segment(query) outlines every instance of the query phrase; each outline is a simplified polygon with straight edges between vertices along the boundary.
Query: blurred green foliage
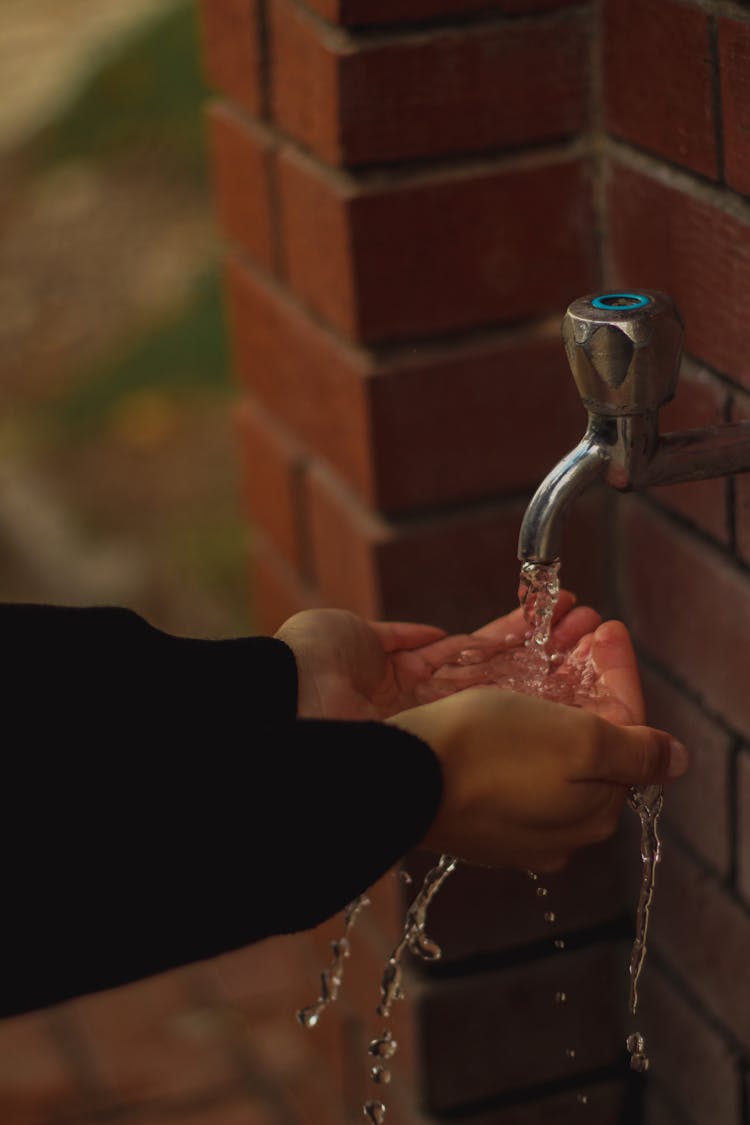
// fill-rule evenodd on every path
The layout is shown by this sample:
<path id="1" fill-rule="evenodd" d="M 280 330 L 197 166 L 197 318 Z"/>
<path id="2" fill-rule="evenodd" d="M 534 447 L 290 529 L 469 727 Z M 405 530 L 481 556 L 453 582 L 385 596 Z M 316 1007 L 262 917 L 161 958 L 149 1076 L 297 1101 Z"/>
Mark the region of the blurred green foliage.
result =
<path id="1" fill-rule="evenodd" d="M 40 168 L 79 159 L 107 162 L 122 157 L 142 156 L 169 176 L 188 177 L 202 193 L 208 181 L 202 108 L 208 95 L 200 74 L 200 51 L 195 4 L 189 0 L 180 0 L 112 51 L 96 72 L 87 79 L 61 114 L 36 137 L 31 148 L 34 162 Z M 219 280 L 214 270 L 200 280 L 181 309 L 69 381 L 62 394 L 42 408 L 58 439 L 79 440 L 106 427 L 119 404 L 131 395 L 148 389 L 176 399 L 198 394 L 226 395 L 229 390 L 228 363 Z"/>
<path id="2" fill-rule="evenodd" d="M 145 151 L 174 166 L 176 171 L 202 179 L 205 175 L 205 162 L 202 109 L 207 94 L 200 72 L 197 20 L 194 4 L 182 0 L 114 50 L 95 73 L 88 78 L 62 114 L 36 137 L 32 145 L 32 158 L 39 167 L 76 158 L 108 159 L 126 151 Z"/>
<path id="3" fill-rule="evenodd" d="M 199 395 L 228 396 L 232 386 L 227 374 L 228 362 L 223 322 L 221 289 L 217 276 L 212 273 L 204 278 L 194 289 L 186 306 L 159 326 L 82 374 L 67 386 L 63 395 L 47 404 L 46 419 L 65 440 L 79 440 L 105 428 L 122 401 L 132 395 L 147 390 L 185 401 L 188 397 Z"/>

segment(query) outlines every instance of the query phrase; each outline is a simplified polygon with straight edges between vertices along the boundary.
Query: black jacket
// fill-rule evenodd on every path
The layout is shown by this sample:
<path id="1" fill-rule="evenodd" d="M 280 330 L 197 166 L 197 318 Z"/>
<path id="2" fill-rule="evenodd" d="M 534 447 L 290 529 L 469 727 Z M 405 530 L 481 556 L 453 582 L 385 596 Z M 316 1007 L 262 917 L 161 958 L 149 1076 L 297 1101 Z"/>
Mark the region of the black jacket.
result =
<path id="1" fill-rule="evenodd" d="M 0 1015 L 10 1015 L 117 985 L 242 946 L 270 935 L 311 927 L 338 911 L 424 836 L 438 808 L 442 787 L 439 763 L 428 746 L 406 732 L 375 722 L 296 720 L 297 679 L 294 655 L 283 642 L 268 637 L 213 641 L 175 638 L 155 629 L 129 610 L 1 605 L 3 755 L 0 822 L 3 896 L 0 926 Z"/>

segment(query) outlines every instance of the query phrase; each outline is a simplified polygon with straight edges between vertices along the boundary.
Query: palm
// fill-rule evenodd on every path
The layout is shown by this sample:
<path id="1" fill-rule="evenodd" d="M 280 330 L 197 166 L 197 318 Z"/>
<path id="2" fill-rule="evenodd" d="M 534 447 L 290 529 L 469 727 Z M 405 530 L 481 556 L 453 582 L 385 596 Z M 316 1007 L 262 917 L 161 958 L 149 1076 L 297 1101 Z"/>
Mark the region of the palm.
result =
<path id="1" fill-rule="evenodd" d="M 434 698 L 433 687 L 445 666 L 454 666 L 461 651 L 473 647 L 511 650 L 522 645 L 527 627 L 520 609 L 499 618 L 471 634 L 446 635 L 434 627 L 404 623 L 370 623 L 343 610 L 312 610 L 290 619 L 277 635 L 294 649 L 299 671 L 299 716 L 382 720 Z M 586 607 L 574 608 L 571 594 L 563 593 L 556 611 L 553 644 L 560 653 L 590 658 L 596 677 L 595 689 L 581 704 L 613 723 L 627 724 L 643 722 L 643 703 L 635 657 L 626 628 L 618 622 L 602 623 L 598 613 Z M 456 682 L 453 691 L 469 685 Z"/>

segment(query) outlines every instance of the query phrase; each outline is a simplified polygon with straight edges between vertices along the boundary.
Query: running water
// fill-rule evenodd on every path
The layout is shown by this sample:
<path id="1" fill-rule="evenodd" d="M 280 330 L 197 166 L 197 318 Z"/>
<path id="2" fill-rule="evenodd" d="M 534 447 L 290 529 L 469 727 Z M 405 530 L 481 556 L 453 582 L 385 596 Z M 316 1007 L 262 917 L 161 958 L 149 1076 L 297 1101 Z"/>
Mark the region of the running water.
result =
<path id="1" fill-rule="evenodd" d="M 649 919 L 655 885 L 656 866 L 660 859 L 660 839 L 658 833 L 658 823 L 663 805 L 663 787 L 651 786 L 643 789 L 632 788 L 629 795 L 629 802 L 640 818 L 642 870 L 636 919 L 636 932 L 629 963 L 630 982 L 629 1007 L 631 1014 L 635 1014 L 638 1006 L 638 986 L 646 956 Z M 627 1037 L 626 1047 L 630 1056 L 630 1069 L 642 1072 L 648 1070 L 650 1063 L 646 1050 L 644 1038 L 640 1032 L 635 1032 Z"/>
<path id="2" fill-rule="evenodd" d="M 404 998 L 402 961 L 404 953 L 408 951 L 426 961 L 437 961 L 442 955 L 441 947 L 426 934 L 427 911 L 431 903 L 446 880 L 455 869 L 457 861 L 452 856 L 442 855 L 437 864 L 427 872 L 420 890 L 407 911 L 401 937 L 387 961 L 381 981 L 381 1001 L 376 1010 L 381 1019 L 389 1019 L 393 1002 Z M 377 1085 L 389 1084 L 391 1080 L 391 1070 L 381 1062 L 390 1060 L 396 1053 L 397 1043 L 389 1029 L 385 1028 L 379 1037 L 371 1041 L 367 1051 L 378 1061 L 370 1069 L 370 1079 Z M 380 1100 L 369 1100 L 363 1106 L 364 1116 L 374 1125 L 383 1125 L 386 1113 L 386 1105 Z"/>
<path id="3" fill-rule="evenodd" d="M 455 869 L 457 861 L 452 856 L 442 855 L 438 863 L 426 875 L 420 890 L 407 912 L 401 937 L 387 961 L 381 983 L 381 1001 L 377 1008 L 377 1015 L 388 1019 L 393 1001 L 403 998 L 402 975 L 402 958 L 406 950 L 427 961 L 439 960 L 442 954 L 440 947 L 428 936 L 425 929 L 427 912 L 430 904 L 448 877 Z"/>
<path id="4" fill-rule="evenodd" d="M 548 565 L 524 563 L 521 570 L 519 597 L 528 629 L 524 639 L 513 633 L 497 642 L 480 641 L 460 652 L 455 661 L 438 668 L 429 681 L 417 690 L 421 702 L 429 702 L 474 686 L 490 685 L 575 706 L 581 706 L 595 696 L 597 691 L 595 671 L 590 661 L 574 652 L 563 655 L 550 646 L 552 622 L 560 591 L 558 562 Z"/>
<path id="5" fill-rule="evenodd" d="M 296 1012 L 298 1022 L 308 1028 L 314 1028 L 318 1023 L 322 1013 L 328 1005 L 336 1000 L 341 987 L 346 959 L 351 955 L 349 934 L 360 912 L 371 903 L 364 893 L 355 899 L 345 908 L 344 919 L 344 932 L 341 938 L 332 942 L 333 961 L 330 966 L 321 973 L 321 994 L 314 1003 Z"/>
<path id="6" fill-rule="evenodd" d="M 528 629 L 523 641 L 514 633 L 493 644 L 481 640 L 460 652 L 455 661 L 438 668 L 429 680 L 417 689 L 419 702 L 426 703 L 478 685 L 492 685 L 581 708 L 598 696 L 596 669 L 587 655 L 557 653 L 551 646 L 552 623 L 560 592 L 558 562 L 550 565 L 523 563 L 518 594 Z M 425 960 L 434 961 L 441 957 L 440 947 L 425 933 L 427 908 L 456 866 L 454 858 L 443 854 L 437 865 L 426 874 L 423 885 L 407 912 L 402 935 L 387 962 L 381 980 L 381 1000 L 376 1013 L 387 1020 L 394 1000 L 404 998 L 402 960 L 406 950 Z M 643 869 L 634 943 L 630 961 L 630 1012 L 635 1013 L 638 1001 L 638 984 L 645 958 L 647 930 L 654 889 L 655 866 L 659 859 L 658 819 L 663 800 L 661 787 L 630 791 L 630 805 L 640 816 Z M 321 994 L 316 1003 L 296 1013 L 300 1022 L 314 1028 L 326 1006 L 337 998 L 341 985 L 345 959 L 350 955 L 348 933 L 368 899 L 362 895 L 346 908 L 344 936 L 332 945 L 334 961 L 321 976 Z M 393 1057 L 398 1045 L 386 1028 L 368 1049 L 376 1060 L 370 1071 L 371 1081 L 380 1086 L 390 1083 L 391 1071 L 382 1063 Z M 633 1070 L 649 1069 L 643 1036 L 635 1031 L 626 1040 Z M 364 1104 L 363 1114 L 372 1125 L 383 1125 L 387 1106 L 378 1099 Z M 556 913 L 548 909 L 543 917 L 551 926 L 557 923 Z M 567 1003 L 568 996 L 562 991 L 555 994 L 555 1003 Z M 564 950 L 565 939 L 555 938 L 554 948 Z M 575 1059 L 575 1049 L 567 1048 L 567 1057 Z M 579 1100 L 584 1105 L 588 1098 L 580 1093 Z M 537 893 L 543 898 L 546 889 L 539 887 Z"/>

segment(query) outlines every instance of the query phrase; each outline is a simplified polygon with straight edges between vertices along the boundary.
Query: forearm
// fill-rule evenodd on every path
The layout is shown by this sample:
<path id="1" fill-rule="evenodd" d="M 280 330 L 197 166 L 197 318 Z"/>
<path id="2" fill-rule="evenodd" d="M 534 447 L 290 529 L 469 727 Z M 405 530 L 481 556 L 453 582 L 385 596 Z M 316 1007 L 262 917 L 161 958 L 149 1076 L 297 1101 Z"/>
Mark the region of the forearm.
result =
<path id="1" fill-rule="evenodd" d="M 253 685 L 252 649 L 280 662 L 275 672 L 289 674 L 289 658 L 280 642 L 220 642 L 234 647 L 202 671 L 158 639 L 159 659 L 141 649 L 141 621 L 123 623 L 140 637 L 100 648 L 96 668 L 88 648 L 101 621 L 85 626 L 84 659 L 74 662 L 70 636 L 48 641 L 40 655 L 44 676 L 32 678 L 32 647 L 15 663 L 6 715 L 22 722 L 23 739 L 6 758 L 3 815 L 0 822 L 6 876 L 4 880 L 4 968 L 0 974 L 0 1014 L 11 1014 L 118 984 L 232 949 L 270 934 L 306 928 L 335 913 L 422 838 L 437 810 L 441 789 L 440 767 L 429 748 L 412 735 L 375 723 L 295 722 L 287 707 L 274 707 L 275 719 L 256 720 L 255 696 L 243 689 L 243 674 Z"/>

